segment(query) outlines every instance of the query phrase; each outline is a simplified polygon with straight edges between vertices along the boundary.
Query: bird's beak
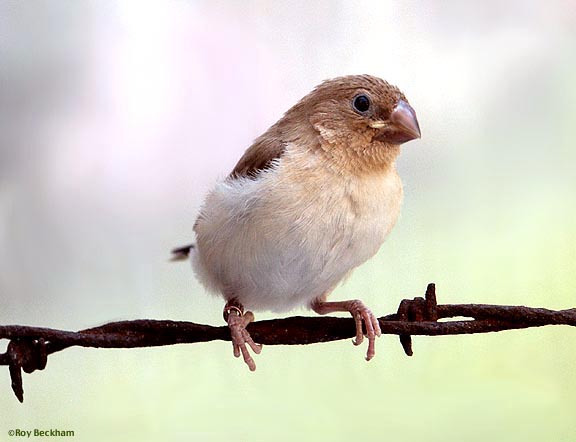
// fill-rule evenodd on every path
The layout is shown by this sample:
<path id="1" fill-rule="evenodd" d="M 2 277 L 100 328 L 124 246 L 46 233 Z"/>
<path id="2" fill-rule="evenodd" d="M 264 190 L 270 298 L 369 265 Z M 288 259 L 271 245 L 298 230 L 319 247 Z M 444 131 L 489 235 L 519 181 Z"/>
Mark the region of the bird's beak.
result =
<path id="1" fill-rule="evenodd" d="M 421 134 L 417 118 L 414 110 L 407 102 L 400 100 L 390 115 L 390 121 L 395 125 L 398 130 L 403 142 L 406 142 L 415 139 L 420 138 Z"/>
<path id="2" fill-rule="evenodd" d="M 370 127 L 380 130 L 374 137 L 374 139 L 388 143 L 401 144 L 414 139 L 420 138 L 421 134 L 417 118 L 415 112 L 411 106 L 403 100 L 399 101 L 387 120 L 376 120 L 369 123 Z"/>

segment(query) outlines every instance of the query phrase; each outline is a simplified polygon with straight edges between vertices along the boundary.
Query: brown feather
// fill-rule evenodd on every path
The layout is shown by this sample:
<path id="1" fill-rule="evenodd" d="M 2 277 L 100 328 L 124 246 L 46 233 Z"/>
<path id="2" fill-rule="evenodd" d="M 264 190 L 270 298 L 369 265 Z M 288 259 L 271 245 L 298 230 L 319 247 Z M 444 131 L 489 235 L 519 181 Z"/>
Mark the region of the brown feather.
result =
<path id="1" fill-rule="evenodd" d="M 406 98 L 398 88 L 378 78 L 368 75 L 357 75 L 337 78 L 323 82 L 286 112 L 282 118 L 257 139 L 244 154 L 228 178 L 255 177 L 262 171 L 270 167 L 274 161 L 282 157 L 288 145 L 295 145 L 300 150 L 305 149 L 311 153 L 323 156 L 332 169 L 354 174 L 375 172 L 386 169 L 392 165 L 399 152 L 399 146 L 374 138 L 380 132 L 367 124 L 373 120 L 387 120 L 398 100 Z M 367 93 L 373 99 L 373 109 L 370 115 L 359 115 L 351 108 L 351 100 L 359 93 Z"/>
<path id="2" fill-rule="evenodd" d="M 170 260 L 171 261 L 180 261 L 188 259 L 188 258 L 190 254 L 191 250 L 195 248 L 195 244 L 189 244 L 189 245 L 176 248 L 171 251 L 172 256 Z"/>
<path id="3" fill-rule="evenodd" d="M 269 132 L 273 131 L 274 127 L 262 136 L 257 139 L 246 151 L 230 174 L 229 178 L 248 177 L 254 177 L 263 170 L 270 167 L 274 160 L 279 159 L 285 151 L 286 144 L 278 137 L 272 136 Z"/>

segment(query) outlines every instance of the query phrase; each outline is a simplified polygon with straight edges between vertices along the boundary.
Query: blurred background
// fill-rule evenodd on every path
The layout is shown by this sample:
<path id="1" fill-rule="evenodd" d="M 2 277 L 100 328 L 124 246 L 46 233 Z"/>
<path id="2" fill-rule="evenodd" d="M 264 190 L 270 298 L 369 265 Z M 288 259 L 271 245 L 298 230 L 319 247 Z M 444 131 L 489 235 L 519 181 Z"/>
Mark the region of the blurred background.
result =
<path id="1" fill-rule="evenodd" d="M 398 164 L 405 186 L 405 205 L 397 226 L 377 256 L 357 270 L 332 299 L 360 298 L 378 314 L 394 312 L 401 298 L 422 295 L 428 282 L 436 282 L 440 303 L 520 304 L 558 309 L 576 307 L 576 3 L 572 0 L 390 1 L 24 1 L 0 1 L 0 324 L 24 324 L 76 330 L 122 319 L 161 318 L 221 325 L 222 300 L 208 295 L 195 280 L 189 265 L 168 263 L 169 250 L 192 240 L 192 225 L 206 190 L 228 173 L 251 142 L 321 80 L 345 74 L 372 73 L 400 86 L 417 112 L 424 138 L 405 145 Z M 384 336 L 377 342 L 377 358 L 366 364 L 365 350 L 345 341 L 302 347 L 264 347 L 254 374 L 232 356 L 231 344 L 222 342 L 139 350 L 69 349 L 50 358 L 47 370 L 24 376 L 25 403 L 20 405 L 11 393 L 7 367 L 0 377 L 0 440 L 6 440 L 10 428 L 75 430 L 75 440 L 340 441 L 361 438 L 419 441 L 511 441 L 576 441 L 576 331 L 563 326 L 495 334 L 414 339 L 415 357 L 405 357 L 396 337 Z M 257 320 L 275 316 L 257 311 Z"/>

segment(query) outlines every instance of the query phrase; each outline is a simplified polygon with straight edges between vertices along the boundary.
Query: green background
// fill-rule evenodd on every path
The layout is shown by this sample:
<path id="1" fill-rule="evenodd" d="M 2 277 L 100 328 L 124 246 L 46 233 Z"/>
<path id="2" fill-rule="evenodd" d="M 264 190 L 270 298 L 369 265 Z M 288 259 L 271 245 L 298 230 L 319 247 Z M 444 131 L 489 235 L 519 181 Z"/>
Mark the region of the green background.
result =
<path id="1" fill-rule="evenodd" d="M 0 2 L 0 323 L 82 329 L 115 320 L 143 318 L 176 319 L 221 325 L 222 300 L 206 294 L 186 264 L 167 263 L 169 249 L 189 241 L 194 218 L 208 188 L 229 172 L 248 144 L 322 79 L 350 73 L 372 73 L 400 86 L 418 113 L 423 139 L 406 144 L 398 163 L 405 187 L 405 202 L 399 222 L 377 256 L 362 266 L 331 296 L 334 300 L 360 298 L 379 315 L 394 312 L 402 298 L 422 295 L 428 282 L 436 282 L 439 303 L 493 303 L 562 309 L 576 307 L 576 6 L 573 1 L 538 1 L 237 2 L 95 2 L 6 1 Z M 576 441 L 576 333 L 568 327 L 551 327 L 484 335 L 414 338 L 414 357 L 405 357 L 394 335 L 379 338 L 375 360 L 364 362 L 365 350 L 345 341 L 301 347 L 266 346 L 256 360 L 258 371 L 250 373 L 225 342 L 133 350 L 70 349 L 49 358 L 47 370 L 24 376 L 25 402 L 20 405 L 11 393 L 7 367 L 0 379 L 0 441 L 9 440 L 8 429 L 74 429 L 74 440 L 325 441 L 355 440 L 504 441 Z M 256 312 L 257 319 L 274 318 L 269 312 Z"/>

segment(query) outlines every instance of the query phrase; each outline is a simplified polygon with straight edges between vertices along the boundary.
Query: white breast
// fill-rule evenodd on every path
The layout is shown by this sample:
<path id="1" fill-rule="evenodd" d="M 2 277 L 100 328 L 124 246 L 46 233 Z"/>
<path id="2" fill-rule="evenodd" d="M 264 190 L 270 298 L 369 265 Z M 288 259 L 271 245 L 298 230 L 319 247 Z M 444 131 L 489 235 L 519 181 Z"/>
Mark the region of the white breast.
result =
<path id="1" fill-rule="evenodd" d="M 303 168 L 299 156 L 287 156 L 255 179 L 242 178 L 222 181 L 209 193 L 196 226 L 197 248 L 192 257 L 197 276 L 209 288 L 220 293 L 227 299 L 236 297 L 247 309 L 285 311 L 301 305 L 308 305 L 314 299 L 330 291 L 353 269 L 375 254 L 396 221 L 402 200 L 402 188 L 400 180 L 393 166 L 386 174 L 346 178 L 326 170 L 316 164 L 307 164 Z"/>

